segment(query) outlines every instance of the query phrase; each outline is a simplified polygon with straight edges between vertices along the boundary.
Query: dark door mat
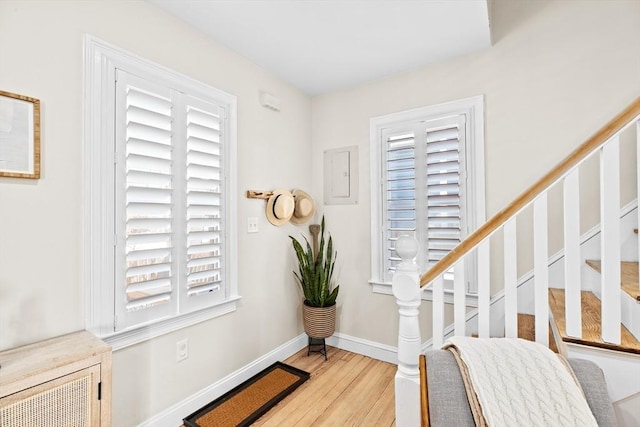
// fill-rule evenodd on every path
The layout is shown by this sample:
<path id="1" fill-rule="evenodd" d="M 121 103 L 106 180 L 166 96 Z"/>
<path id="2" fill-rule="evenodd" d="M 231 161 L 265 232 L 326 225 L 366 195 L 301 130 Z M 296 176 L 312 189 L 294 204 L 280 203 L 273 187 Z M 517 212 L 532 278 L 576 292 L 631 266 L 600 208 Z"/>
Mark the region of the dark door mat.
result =
<path id="1" fill-rule="evenodd" d="M 234 427 L 249 426 L 308 379 L 311 374 L 281 362 L 277 362 L 187 417 L 183 420 L 186 427 Z"/>

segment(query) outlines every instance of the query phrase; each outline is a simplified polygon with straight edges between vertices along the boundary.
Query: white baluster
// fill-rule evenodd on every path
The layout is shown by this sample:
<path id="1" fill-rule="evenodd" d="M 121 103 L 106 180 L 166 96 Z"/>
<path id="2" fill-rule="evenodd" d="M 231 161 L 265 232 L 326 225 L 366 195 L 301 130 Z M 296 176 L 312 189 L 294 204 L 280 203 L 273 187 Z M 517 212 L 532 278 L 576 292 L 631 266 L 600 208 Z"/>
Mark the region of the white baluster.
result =
<path id="1" fill-rule="evenodd" d="M 418 311 L 421 301 L 421 291 L 419 283 L 419 269 L 415 261 L 418 250 L 418 241 L 410 236 L 400 236 L 396 242 L 396 252 L 403 261 L 398 265 L 392 280 L 392 288 L 399 310 L 398 357 L 398 367 L 395 380 L 396 426 L 420 426 L 420 383 L 418 363 L 421 346 Z"/>
<path id="2" fill-rule="evenodd" d="M 515 216 L 504 224 L 504 271 L 505 293 L 504 301 L 505 307 L 505 337 L 510 338 L 516 338 L 518 325 L 517 312 L 517 254 L 516 218 Z"/>
<path id="3" fill-rule="evenodd" d="M 444 289 L 443 276 L 441 275 L 435 279 L 432 285 L 432 293 L 433 329 L 432 345 L 435 350 L 441 348 L 444 342 Z"/>
<path id="4" fill-rule="evenodd" d="M 534 201 L 534 246 L 534 294 L 535 316 L 535 341 L 548 347 L 549 343 L 548 337 L 549 317 L 548 294 L 548 229 L 547 206 L 547 193 L 545 192 Z"/>
<path id="5" fill-rule="evenodd" d="M 581 338 L 582 334 L 581 305 L 581 279 L 580 232 L 579 181 L 579 170 L 576 168 L 566 176 L 563 182 L 564 200 L 564 243 L 565 301 L 566 332 L 570 337 Z"/>
<path id="6" fill-rule="evenodd" d="M 600 158 L 600 169 L 601 187 L 600 191 L 601 217 L 601 298 L 602 340 L 609 343 L 619 344 L 621 339 L 620 284 L 620 187 L 619 164 L 619 137 L 615 136 L 602 148 Z"/>
<path id="7" fill-rule="evenodd" d="M 466 316 L 466 291 L 465 265 L 464 258 L 454 265 L 454 336 L 465 336 L 466 334 L 465 326 Z"/>
<path id="8" fill-rule="evenodd" d="M 477 254 L 478 289 L 478 336 L 481 338 L 490 338 L 490 297 L 491 293 L 490 286 L 490 243 L 488 238 L 478 245 Z"/>

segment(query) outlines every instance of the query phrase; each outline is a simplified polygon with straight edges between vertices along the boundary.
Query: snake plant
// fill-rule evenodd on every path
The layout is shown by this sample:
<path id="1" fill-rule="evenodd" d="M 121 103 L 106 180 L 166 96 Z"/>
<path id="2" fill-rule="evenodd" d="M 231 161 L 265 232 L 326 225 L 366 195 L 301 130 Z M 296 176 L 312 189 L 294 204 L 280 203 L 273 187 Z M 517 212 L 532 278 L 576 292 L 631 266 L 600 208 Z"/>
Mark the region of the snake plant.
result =
<path id="1" fill-rule="evenodd" d="M 306 237 L 303 236 L 306 244 L 306 250 L 298 240 L 291 236 L 292 244 L 297 256 L 299 271 L 293 272 L 303 292 L 305 299 L 305 304 L 312 307 L 328 307 L 334 305 L 339 291 L 339 286 L 332 287 L 332 279 L 337 252 L 333 252 L 333 245 L 331 235 L 325 242 L 325 222 L 324 215 L 321 222 L 320 241 L 318 249 L 318 253 L 314 255 L 311 245 Z"/>

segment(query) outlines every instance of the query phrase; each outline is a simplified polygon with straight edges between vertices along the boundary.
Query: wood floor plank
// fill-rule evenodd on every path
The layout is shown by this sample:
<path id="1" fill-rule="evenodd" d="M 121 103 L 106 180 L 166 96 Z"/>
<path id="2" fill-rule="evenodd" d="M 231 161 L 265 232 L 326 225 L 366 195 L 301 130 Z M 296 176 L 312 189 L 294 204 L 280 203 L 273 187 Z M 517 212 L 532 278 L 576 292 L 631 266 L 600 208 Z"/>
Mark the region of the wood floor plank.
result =
<path id="1" fill-rule="evenodd" d="M 345 419 L 343 425 L 348 426 L 373 425 L 382 417 L 375 410 L 378 399 L 371 403 L 371 397 L 382 396 L 389 386 L 395 386 L 395 379 L 396 367 L 387 363 L 379 362 L 376 367 L 376 371 L 371 370 L 371 376 L 377 377 L 374 381 L 370 381 L 370 386 L 364 388 L 360 396 L 356 396 L 352 399 L 349 399 L 349 394 L 344 395 L 354 404 L 349 409 L 353 411 L 349 417 L 336 418 L 336 420 Z M 370 421 L 367 421 L 369 414 L 372 414 Z M 391 425 L 392 417 L 386 425 Z M 349 391 L 357 389 L 353 387 Z M 392 408 L 391 413 L 395 410 Z"/>
<path id="2" fill-rule="evenodd" d="M 371 410 L 363 420 L 362 425 L 380 426 L 390 426 L 395 425 L 395 374 L 393 378 L 375 403 Z"/>
<path id="3" fill-rule="evenodd" d="M 329 381 L 323 388 L 318 388 L 317 392 L 313 394 L 314 402 L 309 409 L 299 421 L 301 426 L 320 425 L 326 421 L 331 420 L 331 417 L 324 416 L 326 411 L 342 399 L 342 395 L 360 375 L 366 375 L 366 368 L 372 360 L 364 357 L 358 358 L 356 357 L 349 361 L 345 368 L 346 374 L 337 381 Z"/>
<path id="4" fill-rule="evenodd" d="M 306 349 L 303 358 L 299 352 L 284 362 L 297 367 L 304 366 L 310 367 L 311 379 L 292 394 L 296 395 L 281 403 L 255 423 L 260 426 L 349 426 L 390 426 L 394 424 L 395 418 L 394 383 L 395 365 L 382 362 L 350 352 L 328 348 L 329 354 L 329 362 L 306 360 Z"/>
<path id="5" fill-rule="evenodd" d="M 601 336 L 601 319 L 600 314 L 601 310 L 600 301 L 592 292 L 584 291 L 581 292 L 582 315 L 582 338 L 578 339 L 567 336 L 566 331 L 565 311 L 564 304 L 565 298 L 563 289 L 549 289 L 549 302 L 554 321 L 564 341 L 574 343 L 636 354 L 640 354 L 640 343 L 628 330 L 624 325 L 621 325 L 621 345 L 616 345 L 602 341 Z"/>
<path id="6" fill-rule="evenodd" d="M 371 397 L 380 395 L 395 373 L 395 367 L 387 363 L 379 361 L 374 361 L 367 366 L 366 375 L 359 376 L 353 383 L 351 387 L 342 394 L 340 400 L 329 409 L 325 414 L 335 425 L 346 426 L 358 426 L 362 425 L 362 419 L 364 419 L 371 409 L 372 405 Z"/>
<path id="7" fill-rule="evenodd" d="M 324 356 L 317 354 L 312 354 L 308 357 L 306 347 L 287 359 L 286 363 L 313 374 L 318 368 L 330 365 L 334 361 L 343 357 L 346 352 L 342 350 L 332 347 L 328 347 L 327 352 L 328 364 L 325 364 Z"/>

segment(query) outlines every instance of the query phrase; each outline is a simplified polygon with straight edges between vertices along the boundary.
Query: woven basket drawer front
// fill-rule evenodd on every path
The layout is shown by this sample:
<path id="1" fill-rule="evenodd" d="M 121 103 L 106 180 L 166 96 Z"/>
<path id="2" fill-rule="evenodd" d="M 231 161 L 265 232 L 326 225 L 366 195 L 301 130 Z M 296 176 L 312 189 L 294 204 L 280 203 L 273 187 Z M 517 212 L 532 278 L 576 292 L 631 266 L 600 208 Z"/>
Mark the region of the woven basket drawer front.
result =
<path id="1" fill-rule="evenodd" d="M 0 399 L 0 427 L 39 427 L 48 426 L 89 427 L 95 425 L 95 416 L 99 411 L 97 391 L 100 372 L 99 365 L 88 368 L 16 393 Z"/>

